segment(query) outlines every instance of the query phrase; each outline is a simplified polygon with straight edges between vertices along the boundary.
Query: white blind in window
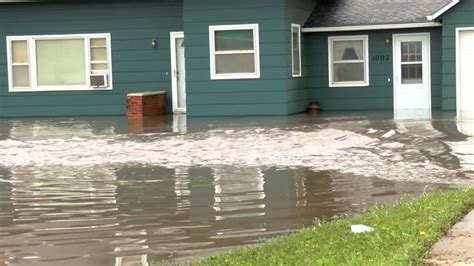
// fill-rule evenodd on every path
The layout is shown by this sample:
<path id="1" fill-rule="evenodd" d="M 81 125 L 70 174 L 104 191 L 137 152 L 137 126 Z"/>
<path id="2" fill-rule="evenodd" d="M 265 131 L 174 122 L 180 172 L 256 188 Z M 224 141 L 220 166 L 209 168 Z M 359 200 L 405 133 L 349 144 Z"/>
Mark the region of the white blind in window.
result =
<path id="1" fill-rule="evenodd" d="M 36 40 L 37 82 L 39 86 L 73 85 L 86 85 L 86 79 L 85 46 L 84 39 L 67 39 L 63 40 Z"/>

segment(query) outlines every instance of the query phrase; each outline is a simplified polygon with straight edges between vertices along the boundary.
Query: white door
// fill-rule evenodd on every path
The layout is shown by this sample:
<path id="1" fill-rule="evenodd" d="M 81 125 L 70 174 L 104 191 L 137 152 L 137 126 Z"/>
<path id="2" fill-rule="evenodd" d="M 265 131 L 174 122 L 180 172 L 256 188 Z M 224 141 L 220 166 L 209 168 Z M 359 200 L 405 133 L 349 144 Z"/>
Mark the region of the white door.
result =
<path id="1" fill-rule="evenodd" d="M 458 31 L 458 49 L 457 53 L 458 69 L 457 102 L 458 118 L 474 119 L 474 29 L 466 30 L 462 29 Z"/>
<path id="2" fill-rule="evenodd" d="M 395 114 L 404 117 L 412 115 L 418 118 L 431 116 L 431 80 L 430 57 L 430 37 L 429 33 L 423 33 L 419 34 L 399 34 L 393 35 L 394 63 L 394 106 Z"/>
<path id="3" fill-rule="evenodd" d="M 173 112 L 176 113 L 186 113 L 186 82 L 185 59 L 185 53 L 184 32 L 170 32 L 171 46 L 171 56 L 172 78 L 172 90 Z"/>

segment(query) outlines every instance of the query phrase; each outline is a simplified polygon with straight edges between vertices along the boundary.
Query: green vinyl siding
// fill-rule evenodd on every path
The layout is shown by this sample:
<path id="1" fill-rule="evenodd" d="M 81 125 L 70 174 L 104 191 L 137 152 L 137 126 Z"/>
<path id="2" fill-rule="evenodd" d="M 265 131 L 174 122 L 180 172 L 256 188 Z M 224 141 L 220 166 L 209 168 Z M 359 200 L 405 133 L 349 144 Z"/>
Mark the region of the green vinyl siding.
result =
<path id="1" fill-rule="evenodd" d="M 218 0 L 205 0 L 201 1 L 185 0 L 183 9 L 186 53 L 187 112 L 191 116 L 224 116 L 247 115 L 288 115 L 287 104 L 287 86 L 286 81 L 291 73 L 288 67 L 288 56 L 290 52 L 287 45 L 290 41 L 290 36 L 287 32 L 285 18 L 284 0 L 244 0 L 240 1 Z M 234 25 L 237 24 L 259 24 L 260 64 L 260 79 L 255 79 L 210 80 L 209 25 Z"/>
<path id="2" fill-rule="evenodd" d="M 185 31 L 187 111 L 190 116 L 286 115 L 304 111 L 310 101 L 319 100 L 324 110 L 393 109 L 393 60 L 392 43 L 386 44 L 385 39 L 400 33 L 430 32 L 431 36 L 432 108 L 454 109 L 456 100 L 455 55 L 455 26 L 473 26 L 471 15 L 474 10 L 474 3 L 464 1 L 443 16 L 444 27 L 404 30 L 383 30 L 360 32 L 314 33 L 302 33 L 302 77 L 292 77 L 291 23 L 303 25 L 318 1 L 314 0 L 244 0 L 240 1 L 220 0 L 155 0 L 94 2 L 77 0 L 68 2 L 2 4 L 0 11 L 0 60 L 5 63 L 0 64 L 0 117 L 33 116 L 124 115 L 126 110 L 126 93 L 161 89 L 167 92 L 167 112 L 171 113 L 171 77 L 169 32 L 174 31 Z M 6 36 L 29 35 L 72 34 L 77 33 L 111 33 L 112 48 L 113 91 L 40 92 L 8 92 L 6 45 Z M 210 80 L 209 25 L 232 25 L 237 24 L 259 24 L 260 79 Z M 369 72 L 370 86 L 353 88 L 328 88 L 328 37 L 340 35 L 369 35 Z M 389 56 L 389 61 L 375 61 L 372 56 Z M 150 44 L 152 39 L 157 39 L 158 47 L 153 49 Z"/>
<path id="3" fill-rule="evenodd" d="M 443 28 L 442 35 L 443 69 L 443 110 L 456 110 L 456 28 L 467 27 L 474 27 L 474 1 L 470 0 L 461 1 L 461 2 L 445 13 L 442 17 Z"/>
<path id="4" fill-rule="evenodd" d="M 313 48 L 307 45 L 306 38 L 310 35 L 301 33 L 301 37 L 302 77 L 292 77 L 291 73 L 292 69 L 291 53 L 289 53 L 287 60 L 288 60 L 289 74 L 286 85 L 288 92 L 288 113 L 290 114 L 302 112 L 306 110 L 310 101 L 312 101 L 312 93 L 308 81 L 309 81 L 308 77 L 309 73 L 308 68 L 309 61 L 307 60 L 309 52 L 308 50 Z M 291 23 L 300 24 L 302 29 L 305 22 L 308 18 L 316 5 L 318 1 L 316 0 L 286 0 L 286 15 L 287 35 L 291 37 Z M 288 42 L 286 50 L 291 51 L 291 42 Z"/>
<path id="5" fill-rule="evenodd" d="M 126 93 L 155 90 L 164 90 L 167 94 L 167 103 L 171 103 L 170 46 L 169 35 L 170 31 L 183 31 L 182 2 L 178 0 L 149 1 L 111 1 L 107 2 L 77 1 L 66 3 L 33 3 L 3 4 L 0 11 L 0 61 L 5 63 L 0 64 L 0 117 L 41 116 L 116 115 L 124 115 L 126 111 Z M 111 33 L 113 84 L 113 91 L 13 92 L 8 92 L 8 88 L 6 44 L 6 36 L 31 35 L 80 34 L 84 33 Z M 157 39 L 158 46 L 155 50 L 151 46 L 152 39 Z M 167 111 L 171 112 L 171 105 L 167 104 Z"/>
<path id="6" fill-rule="evenodd" d="M 304 111 L 310 98 L 310 94 L 306 78 L 292 78 L 291 59 L 291 23 L 303 24 L 315 6 L 316 0 L 263 0 L 259 1 L 249 0 L 238 1 L 220 0 L 210 0 L 200 1 L 184 0 L 184 28 L 186 41 L 187 101 L 187 111 L 189 116 L 222 116 L 245 115 L 284 115 Z M 260 79 L 210 80 L 209 38 L 209 25 L 234 25 L 237 24 L 259 24 L 260 62 Z M 307 72 L 306 61 L 303 61 L 303 73 Z"/>
<path id="7" fill-rule="evenodd" d="M 308 83 L 312 93 L 312 99 L 320 102 L 323 110 L 331 111 L 332 110 L 388 110 L 393 109 L 393 52 L 392 43 L 386 44 L 386 38 L 392 39 L 392 35 L 396 34 L 424 32 L 429 32 L 431 37 L 431 60 L 432 108 L 441 108 L 441 86 L 442 82 L 441 53 L 441 28 L 437 27 L 433 28 L 429 28 L 405 30 L 386 30 L 350 32 L 320 33 L 306 33 L 305 40 L 307 41 L 306 45 L 310 47 L 308 55 L 309 65 Z M 349 36 L 351 35 L 368 35 L 369 39 L 369 79 L 370 85 L 366 87 L 329 87 L 328 66 L 328 36 Z M 389 60 L 375 60 L 374 56 L 383 56 Z"/>

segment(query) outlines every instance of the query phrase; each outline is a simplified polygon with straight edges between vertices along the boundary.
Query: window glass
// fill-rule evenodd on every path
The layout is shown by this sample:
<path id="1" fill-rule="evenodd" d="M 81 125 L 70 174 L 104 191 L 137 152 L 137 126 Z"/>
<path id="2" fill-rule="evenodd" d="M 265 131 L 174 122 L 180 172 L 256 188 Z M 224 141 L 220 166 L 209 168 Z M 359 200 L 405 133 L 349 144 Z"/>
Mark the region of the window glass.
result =
<path id="1" fill-rule="evenodd" d="M 341 63 L 339 64 L 334 64 L 334 82 L 338 82 L 364 81 L 364 63 Z"/>
<path id="2" fill-rule="evenodd" d="M 12 48 L 12 63 L 28 63 L 28 56 L 27 41 L 13 41 L 11 46 Z"/>
<path id="3" fill-rule="evenodd" d="M 102 47 L 106 47 L 106 38 L 91 38 L 91 48 Z"/>
<path id="4" fill-rule="evenodd" d="M 107 59 L 107 52 L 106 39 L 104 38 L 92 38 L 90 39 L 91 59 L 93 61 L 106 61 Z"/>
<path id="5" fill-rule="evenodd" d="M 216 74 L 227 73 L 255 73 L 254 54 L 216 54 Z"/>
<path id="6" fill-rule="evenodd" d="M 92 70 L 103 70 L 107 71 L 108 67 L 108 65 L 104 63 L 99 63 L 97 64 L 92 64 L 91 66 Z"/>
<path id="7" fill-rule="evenodd" d="M 13 81 L 12 82 L 14 87 L 29 87 L 29 68 L 26 64 L 26 66 L 13 66 L 12 69 L 13 73 L 12 74 Z"/>
<path id="8" fill-rule="evenodd" d="M 402 62 L 408 62 L 409 60 L 409 47 L 408 43 L 404 42 L 402 43 L 401 44 L 401 58 Z"/>
<path id="9" fill-rule="evenodd" d="M 245 50 L 254 50 L 253 30 L 238 30 L 216 31 L 215 34 L 215 51 L 222 51 Z"/>
<path id="10" fill-rule="evenodd" d="M 423 64 L 405 64 L 401 66 L 402 68 L 402 84 L 419 84 L 423 83 Z"/>
<path id="11" fill-rule="evenodd" d="M 422 60 L 422 42 L 418 41 L 416 42 L 402 42 L 401 45 L 401 54 L 402 62 L 421 62 Z"/>
<path id="12" fill-rule="evenodd" d="M 105 47 L 103 48 L 91 48 L 91 60 L 94 61 L 106 61 L 107 59 L 107 51 Z"/>
<path id="13" fill-rule="evenodd" d="M 292 60 L 293 60 L 292 64 L 293 76 L 300 76 L 301 74 L 301 54 L 300 49 L 301 45 L 300 40 L 300 27 L 298 26 L 292 26 Z"/>
<path id="14" fill-rule="evenodd" d="M 364 49 L 363 42 L 362 40 L 358 40 L 356 41 L 334 41 L 333 44 L 333 52 L 334 58 L 333 56 L 334 61 L 349 60 L 363 60 L 364 56 Z"/>
<path id="15" fill-rule="evenodd" d="M 301 74 L 300 63 L 299 51 L 294 51 L 293 54 L 293 75 L 297 75 Z"/>
<path id="16" fill-rule="evenodd" d="M 86 85 L 86 72 L 84 40 L 82 39 L 67 39 L 65 40 L 36 40 L 36 47 L 37 81 L 39 86 L 58 85 Z"/>
<path id="17" fill-rule="evenodd" d="M 422 41 L 416 41 L 414 42 L 401 42 L 401 59 L 402 63 L 401 68 L 402 80 L 402 84 L 419 84 L 423 83 L 423 63 L 415 63 L 423 61 L 422 48 Z"/>

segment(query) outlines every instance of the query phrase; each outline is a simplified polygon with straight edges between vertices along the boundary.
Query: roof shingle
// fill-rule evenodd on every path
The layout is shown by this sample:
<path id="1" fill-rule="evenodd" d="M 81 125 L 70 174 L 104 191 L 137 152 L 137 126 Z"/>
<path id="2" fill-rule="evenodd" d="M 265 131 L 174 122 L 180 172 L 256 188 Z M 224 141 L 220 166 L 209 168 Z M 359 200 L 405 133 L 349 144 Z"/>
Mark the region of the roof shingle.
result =
<path id="1" fill-rule="evenodd" d="M 357 26 L 414 23 L 419 23 L 430 22 L 426 17 L 432 15 L 453 0 L 320 0 L 303 27 L 307 28 L 318 27 Z"/>

